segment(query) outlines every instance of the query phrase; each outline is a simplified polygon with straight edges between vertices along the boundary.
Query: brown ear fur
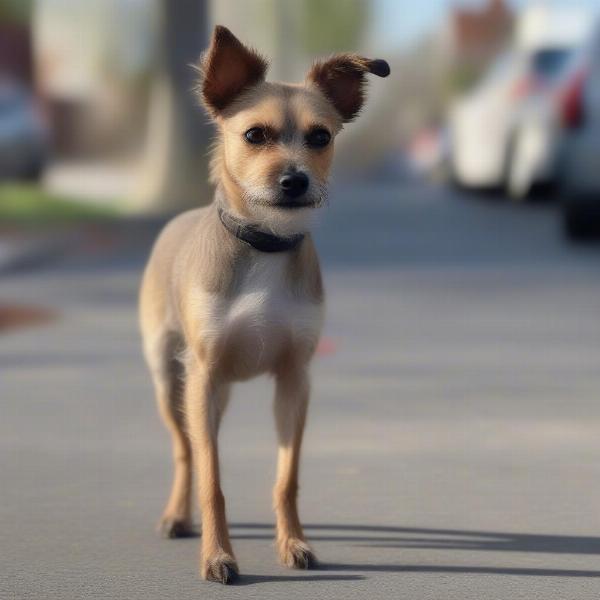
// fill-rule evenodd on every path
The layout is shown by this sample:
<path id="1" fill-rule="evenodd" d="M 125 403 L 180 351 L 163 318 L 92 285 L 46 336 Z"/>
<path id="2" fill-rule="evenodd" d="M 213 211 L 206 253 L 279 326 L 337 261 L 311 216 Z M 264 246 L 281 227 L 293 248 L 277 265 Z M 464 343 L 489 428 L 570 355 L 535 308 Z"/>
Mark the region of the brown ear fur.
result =
<path id="1" fill-rule="evenodd" d="M 390 72 L 389 64 L 383 59 L 369 59 L 353 54 L 338 54 L 323 62 L 316 62 L 307 75 L 307 80 L 317 85 L 333 104 L 345 122 L 352 121 L 358 114 L 364 102 L 365 92 L 365 74 L 369 72 L 381 77 L 387 77 Z"/>
<path id="2" fill-rule="evenodd" d="M 210 45 L 208 49 L 201 58 L 200 67 L 202 78 L 200 89 L 201 96 L 206 107 L 214 116 L 225 108 L 243 91 L 264 80 L 268 65 L 267 61 L 256 52 L 243 45 L 226 27 L 217 25 L 214 29 Z"/>

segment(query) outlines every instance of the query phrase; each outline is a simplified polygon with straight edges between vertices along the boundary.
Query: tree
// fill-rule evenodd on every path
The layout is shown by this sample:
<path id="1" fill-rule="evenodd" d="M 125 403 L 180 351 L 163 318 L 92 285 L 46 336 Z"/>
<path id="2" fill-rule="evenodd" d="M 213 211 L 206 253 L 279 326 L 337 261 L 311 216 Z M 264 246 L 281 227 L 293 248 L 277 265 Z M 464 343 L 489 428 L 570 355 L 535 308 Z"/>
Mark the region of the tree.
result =
<path id="1" fill-rule="evenodd" d="M 193 67 L 207 43 L 209 34 L 206 1 L 202 0 L 161 0 L 160 29 L 160 49 L 151 87 L 147 137 L 139 180 L 134 199 L 137 208 L 146 212 L 172 212 L 209 202 L 211 198 L 208 182 L 208 144 L 212 131 L 193 91 L 197 74 Z"/>
<path id="2" fill-rule="evenodd" d="M 302 9 L 300 15 L 300 37 L 306 51 L 311 55 L 354 50 L 359 45 L 360 39 L 365 30 L 369 16 L 369 6 L 364 0 L 329 0 L 325 3 L 321 0 L 304 0 L 301 4 Z"/>

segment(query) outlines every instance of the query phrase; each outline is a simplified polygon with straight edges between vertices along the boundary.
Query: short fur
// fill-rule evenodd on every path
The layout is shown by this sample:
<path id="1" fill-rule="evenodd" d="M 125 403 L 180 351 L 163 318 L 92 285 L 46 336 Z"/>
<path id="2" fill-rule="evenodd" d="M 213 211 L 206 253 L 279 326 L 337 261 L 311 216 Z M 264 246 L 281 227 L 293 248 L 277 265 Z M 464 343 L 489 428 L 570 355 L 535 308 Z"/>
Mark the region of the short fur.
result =
<path id="1" fill-rule="evenodd" d="M 200 94 L 220 133 L 213 158 L 212 177 L 217 186 L 216 199 L 211 205 L 181 214 L 165 227 L 154 247 L 143 277 L 140 298 L 140 315 L 144 353 L 152 375 L 159 409 L 172 438 L 175 471 L 172 490 L 159 525 L 166 537 L 188 536 L 192 530 L 192 473 L 198 476 L 202 526 L 201 577 L 228 584 L 239 573 L 227 529 L 224 498 L 220 486 L 217 440 L 219 424 L 228 402 L 231 384 L 267 372 L 276 379 L 274 410 L 280 450 L 273 498 L 277 521 L 277 548 L 280 560 L 289 567 L 308 568 L 316 562 L 303 534 L 296 506 L 300 449 L 309 395 L 309 365 L 320 335 L 323 310 L 323 289 L 317 255 L 308 230 L 311 214 L 323 204 L 333 152 L 333 139 L 351 113 L 355 115 L 363 101 L 362 74 L 386 63 L 346 54 L 313 68 L 304 84 L 296 85 L 265 82 L 266 61 L 240 43 L 225 27 L 216 27 L 209 49 L 202 58 Z M 292 251 L 270 254 L 257 251 L 227 231 L 218 218 L 217 203 L 240 219 L 250 220 L 279 235 L 305 232 L 304 240 Z M 288 169 L 306 172 L 310 183 L 297 208 L 281 207 L 280 176 Z M 331 133 L 331 142 L 323 148 L 308 147 L 306 136 L 315 126 Z M 244 133 L 255 126 L 265 132 L 265 143 L 257 147 L 249 143 Z"/>

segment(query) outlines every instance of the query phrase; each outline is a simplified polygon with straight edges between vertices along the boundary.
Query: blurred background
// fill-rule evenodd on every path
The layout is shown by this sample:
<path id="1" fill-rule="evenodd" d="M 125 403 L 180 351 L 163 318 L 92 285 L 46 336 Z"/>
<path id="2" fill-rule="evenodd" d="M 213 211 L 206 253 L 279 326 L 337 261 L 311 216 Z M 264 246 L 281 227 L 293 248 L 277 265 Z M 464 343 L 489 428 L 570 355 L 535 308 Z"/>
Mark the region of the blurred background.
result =
<path id="1" fill-rule="evenodd" d="M 305 460 L 303 507 L 316 548 L 341 572 L 312 583 L 343 587 L 345 597 L 365 597 L 371 578 L 382 577 L 381 597 L 390 597 L 403 577 L 435 595 L 431 573 L 447 573 L 463 598 L 486 598 L 485 591 L 511 577 L 532 587 L 524 597 L 589 597 L 574 582 L 600 575 L 594 563 L 600 553 L 600 139 L 600 0 L 25 0 L 0 0 L 0 403 L 0 470 L 14 485 L 1 487 L 0 515 L 12 546 L 5 552 L 8 598 L 34 597 L 44 577 L 46 598 L 81 597 L 82 585 L 122 598 L 154 593 L 196 597 L 192 549 L 174 552 L 150 537 L 170 476 L 168 441 L 154 412 L 149 378 L 142 363 L 136 321 L 136 288 L 152 242 L 169 215 L 212 200 L 205 174 L 213 128 L 192 93 L 195 64 L 217 22 L 272 59 L 270 79 L 300 81 L 314 58 L 338 51 L 354 51 L 390 61 L 392 76 L 371 81 L 365 112 L 338 137 L 330 204 L 316 235 L 327 283 L 329 311 L 315 366 L 315 398 Z M 266 586 L 273 561 L 263 540 L 270 536 L 269 494 L 275 450 L 265 384 L 258 382 L 232 408 L 223 433 L 224 479 L 236 547 L 263 591 L 294 596 L 309 579 L 280 577 Z M 461 573 L 489 576 L 483 589 L 462 583 Z M 149 566 L 161 564 L 179 575 L 167 580 Z M 144 547 L 133 575 L 126 565 Z M 89 556 L 99 557 L 101 580 Z"/>
<path id="2" fill-rule="evenodd" d="M 600 30 L 597 24 L 598 3 L 594 0 L 534 2 L 523 0 L 426 0 L 417 7 L 394 0 L 268 1 L 185 1 L 101 0 L 74 3 L 68 0 L 2 0 L 0 7 L 0 145 L 1 217 L 9 221 L 66 207 L 83 216 L 91 212 L 115 216 L 169 213 L 210 200 L 206 182 L 206 150 L 213 132 L 191 92 L 195 80 L 192 66 L 205 46 L 213 23 L 225 23 L 272 59 L 272 79 L 300 80 L 314 57 L 349 48 L 370 55 L 384 54 L 394 66 L 394 76 L 385 86 L 375 85 L 363 118 L 340 140 L 336 166 L 344 178 L 383 173 L 398 180 L 412 176 L 479 191 L 498 190 L 519 201 L 540 191 L 559 193 L 567 234 L 576 238 L 589 236 L 596 225 L 597 165 L 600 111 L 594 81 L 600 58 Z"/>

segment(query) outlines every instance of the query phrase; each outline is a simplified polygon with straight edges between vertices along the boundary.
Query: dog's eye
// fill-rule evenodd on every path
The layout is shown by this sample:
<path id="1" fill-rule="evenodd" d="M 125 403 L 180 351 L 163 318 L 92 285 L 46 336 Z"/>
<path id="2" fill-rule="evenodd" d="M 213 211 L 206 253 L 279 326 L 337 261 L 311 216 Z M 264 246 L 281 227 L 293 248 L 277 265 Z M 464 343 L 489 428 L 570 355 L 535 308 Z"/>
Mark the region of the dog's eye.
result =
<path id="1" fill-rule="evenodd" d="M 317 128 L 309 132 L 306 136 L 305 140 L 308 146 L 315 148 L 320 148 L 324 147 L 328 145 L 331 139 L 331 134 L 325 129 L 321 128 Z"/>
<path id="2" fill-rule="evenodd" d="M 267 140 L 266 130 L 262 128 L 258 127 L 254 127 L 245 132 L 245 138 L 249 143 L 257 145 L 265 143 Z"/>

